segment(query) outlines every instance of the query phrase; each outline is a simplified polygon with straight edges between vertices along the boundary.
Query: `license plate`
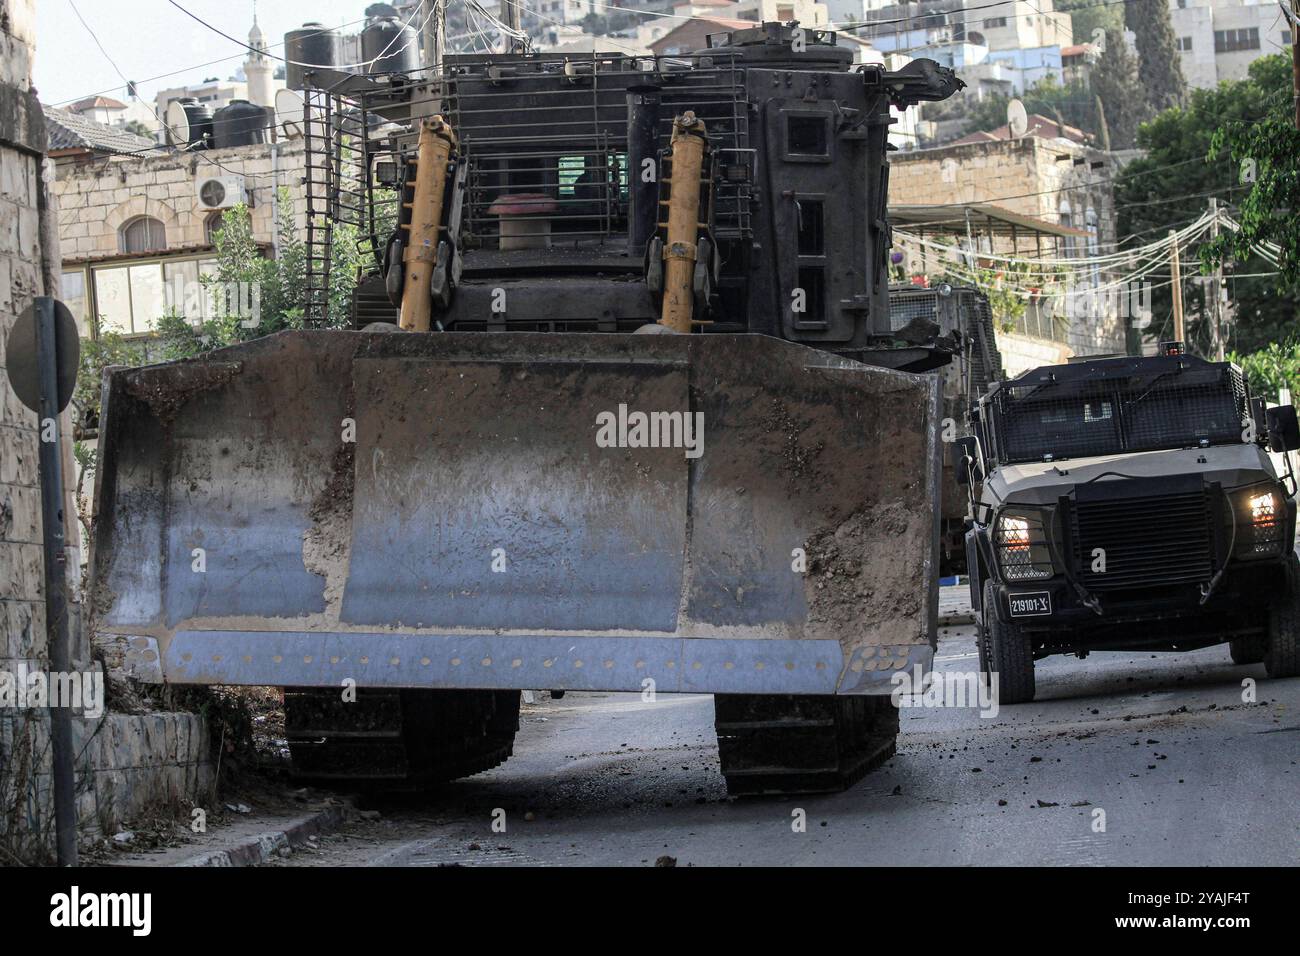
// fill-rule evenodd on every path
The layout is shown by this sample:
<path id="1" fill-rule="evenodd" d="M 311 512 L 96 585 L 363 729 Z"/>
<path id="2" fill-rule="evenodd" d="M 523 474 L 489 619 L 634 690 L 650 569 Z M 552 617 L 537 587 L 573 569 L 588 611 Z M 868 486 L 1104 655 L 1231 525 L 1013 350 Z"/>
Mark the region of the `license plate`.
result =
<path id="1" fill-rule="evenodd" d="M 1051 615 L 1051 603 L 1050 592 L 1043 591 L 1041 592 L 1031 592 L 1008 595 L 1010 614 L 1014 617 Z"/>

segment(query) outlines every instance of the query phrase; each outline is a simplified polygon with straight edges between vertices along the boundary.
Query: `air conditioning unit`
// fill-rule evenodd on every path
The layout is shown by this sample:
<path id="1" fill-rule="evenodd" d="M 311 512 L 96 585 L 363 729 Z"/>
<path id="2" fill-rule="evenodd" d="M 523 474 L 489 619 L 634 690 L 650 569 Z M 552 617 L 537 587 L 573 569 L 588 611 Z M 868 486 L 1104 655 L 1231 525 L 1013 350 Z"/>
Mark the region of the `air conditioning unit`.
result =
<path id="1" fill-rule="evenodd" d="M 207 210 L 217 210 L 230 208 L 245 200 L 245 177 L 237 176 L 200 176 L 196 181 L 196 194 L 200 207 Z"/>

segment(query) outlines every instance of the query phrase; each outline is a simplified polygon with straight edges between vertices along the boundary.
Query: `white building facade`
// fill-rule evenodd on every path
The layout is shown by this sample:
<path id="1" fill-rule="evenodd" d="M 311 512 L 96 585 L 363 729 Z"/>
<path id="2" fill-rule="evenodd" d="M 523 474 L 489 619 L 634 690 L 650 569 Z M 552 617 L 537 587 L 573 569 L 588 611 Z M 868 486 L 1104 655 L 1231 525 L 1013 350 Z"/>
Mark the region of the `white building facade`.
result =
<path id="1" fill-rule="evenodd" d="M 1212 88 L 1223 80 L 1245 80 L 1250 63 L 1260 57 L 1289 50 L 1292 36 L 1290 25 L 1275 0 L 1169 0 L 1172 23 L 1181 55 L 1183 72 L 1189 84 L 1197 88 Z"/>

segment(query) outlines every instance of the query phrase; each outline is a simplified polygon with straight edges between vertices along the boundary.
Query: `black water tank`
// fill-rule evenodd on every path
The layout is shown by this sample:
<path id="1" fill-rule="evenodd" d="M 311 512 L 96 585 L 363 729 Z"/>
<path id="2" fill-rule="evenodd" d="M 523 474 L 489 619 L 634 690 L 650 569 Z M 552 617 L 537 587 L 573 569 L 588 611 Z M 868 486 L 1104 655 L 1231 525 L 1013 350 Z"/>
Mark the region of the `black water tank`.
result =
<path id="1" fill-rule="evenodd" d="M 314 66 L 333 68 L 339 63 L 340 38 L 337 32 L 315 22 L 308 22 L 298 29 L 285 33 L 285 57 L 289 62 L 286 68 L 286 82 L 289 89 L 300 90 L 305 89 L 305 74 Z"/>
<path id="2" fill-rule="evenodd" d="M 265 109 L 246 100 L 232 100 L 229 104 L 216 111 L 213 115 L 213 146 L 218 149 L 264 143 L 266 139 L 267 115 Z"/>
<path id="3" fill-rule="evenodd" d="M 180 99 L 187 120 L 189 131 L 187 142 L 191 145 L 199 144 L 210 138 L 213 130 L 213 115 L 210 108 L 191 97 Z"/>
<path id="4" fill-rule="evenodd" d="M 394 17 L 372 18 L 361 33 L 362 61 L 374 61 L 364 70 L 368 73 L 380 73 L 412 71 L 419 68 L 419 52 L 416 30 Z"/>

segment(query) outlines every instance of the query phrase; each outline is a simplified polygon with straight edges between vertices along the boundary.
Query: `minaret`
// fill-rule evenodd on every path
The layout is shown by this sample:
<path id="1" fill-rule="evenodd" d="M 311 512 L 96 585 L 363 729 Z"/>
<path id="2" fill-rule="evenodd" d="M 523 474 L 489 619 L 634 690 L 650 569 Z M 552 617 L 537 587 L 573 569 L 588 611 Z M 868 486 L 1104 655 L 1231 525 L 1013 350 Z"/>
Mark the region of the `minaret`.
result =
<path id="1" fill-rule="evenodd" d="M 274 68 L 272 60 L 266 55 L 267 46 L 264 36 L 257 23 L 256 14 L 256 4 L 254 3 L 253 25 L 250 31 L 248 45 L 253 48 L 244 64 L 244 68 L 247 84 L 247 95 L 250 102 L 265 107 L 274 106 L 274 92 L 272 80 Z"/>

